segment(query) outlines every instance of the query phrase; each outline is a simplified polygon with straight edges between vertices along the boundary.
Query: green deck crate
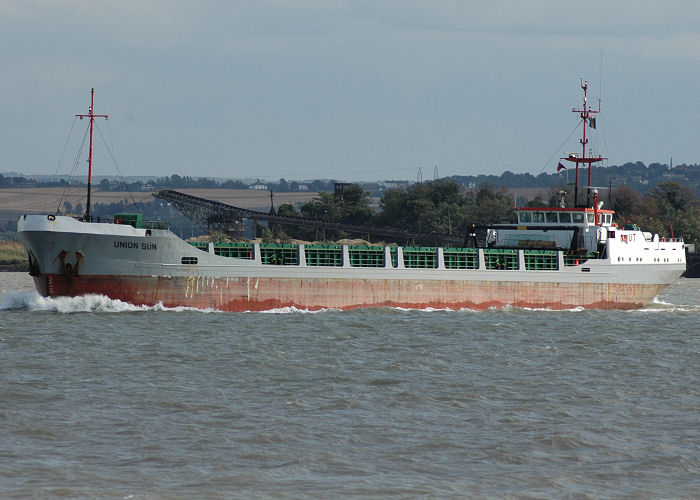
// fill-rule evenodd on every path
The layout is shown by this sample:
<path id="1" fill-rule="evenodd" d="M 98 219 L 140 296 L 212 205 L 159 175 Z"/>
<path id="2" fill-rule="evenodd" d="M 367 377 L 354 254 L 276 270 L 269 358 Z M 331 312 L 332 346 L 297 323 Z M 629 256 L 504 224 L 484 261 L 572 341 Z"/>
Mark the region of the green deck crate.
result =
<path id="1" fill-rule="evenodd" d="M 348 246 L 350 266 L 355 267 L 385 267 L 385 251 L 383 246 Z"/>
<path id="2" fill-rule="evenodd" d="M 437 267 L 437 248 L 433 247 L 403 247 L 403 255 L 404 267 L 409 268 L 421 268 L 425 269 Z"/>
<path id="3" fill-rule="evenodd" d="M 141 228 L 142 218 L 142 214 L 126 213 L 121 213 L 119 214 L 115 214 L 114 219 L 114 223 L 117 224 L 131 225 L 135 228 Z"/>
<path id="4" fill-rule="evenodd" d="M 273 243 L 271 244 L 260 244 L 261 263 L 269 265 L 299 265 L 299 247 L 295 244 L 279 244 Z"/>
<path id="5" fill-rule="evenodd" d="M 224 242 L 219 242 L 214 244 L 214 254 L 219 256 L 239 258 L 252 260 L 254 257 L 254 245 L 251 243 L 244 243 L 238 242 L 234 243 Z"/>
<path id="6" fill-rule="evenodd" d="M 478 269 L 479 266 L 478 261 L 478 249 L 474 248 L 444 248 L 443 253 L 444 261 L 446 269 Z"/>
<path id="7" fill-rule="evenodd" d="M 307 266 L 319 266 L 342 267 L 342 246 L 338 245 L 309 245 L 305 246 L 306 262 Z"/>
<path id="8" fill-rule="evenodd" d="M 530 270 L 559 270 L 558 261 L 558 251 L 542 250 L 524 250 L 525 269 Z"/>
<path id="9" fill-rule="evenodd" d="M 519 270 L 518 251 L 513 249 L 484 249 L 484 258 L 485 268 L 491 270 Z"/>

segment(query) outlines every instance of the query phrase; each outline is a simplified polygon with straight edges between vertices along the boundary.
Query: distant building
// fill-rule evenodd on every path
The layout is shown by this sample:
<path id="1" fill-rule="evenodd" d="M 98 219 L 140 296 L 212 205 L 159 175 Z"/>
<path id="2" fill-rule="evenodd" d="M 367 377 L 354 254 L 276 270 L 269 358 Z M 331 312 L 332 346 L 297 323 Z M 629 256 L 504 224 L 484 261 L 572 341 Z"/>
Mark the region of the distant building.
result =
<path id="1" fill-rule="evenodd" d="M 388 189 L 396 188 L 401 189 L 405 189 L 409 187 L 410 183 L 409 181 L 399 180 L 385 180 L 384 182 L 384 186 Z"/>
<path id="2" fill-rule="evenodd" d="M 334 182 L 334 195 L 342 197 L 345 188 L 351 185 L 351 183 L 340 183 L 336 182 L 335 184 Z"/>
<path id="3" fill-rule="evenodd" d="M 255 190 L 267 190 L 269 189 L 267 185 L 262 183 L 258 181 L 258 182 L 255 183 L 250 185 L 248 188 L 248 189 Z"/>
<path id="4" fill-rule="evenodd" d="M 302 192 L 306 192 L 309 191 L 309 186 L 305 184 L 299 184 L 298 187 L 298 191 Z"/>

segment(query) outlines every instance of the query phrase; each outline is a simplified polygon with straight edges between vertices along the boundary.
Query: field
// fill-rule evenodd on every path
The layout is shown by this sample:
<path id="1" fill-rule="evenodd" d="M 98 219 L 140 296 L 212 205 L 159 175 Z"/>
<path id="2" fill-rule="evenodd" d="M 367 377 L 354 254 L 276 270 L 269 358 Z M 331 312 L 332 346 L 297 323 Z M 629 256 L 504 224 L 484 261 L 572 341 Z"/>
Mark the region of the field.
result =
<path id="1" fill-rule="evenodd" d="M 27 256 L 23 246 L 19 241 L 0 241 L 0 271 L 26 271 L 28 264 Z"/>

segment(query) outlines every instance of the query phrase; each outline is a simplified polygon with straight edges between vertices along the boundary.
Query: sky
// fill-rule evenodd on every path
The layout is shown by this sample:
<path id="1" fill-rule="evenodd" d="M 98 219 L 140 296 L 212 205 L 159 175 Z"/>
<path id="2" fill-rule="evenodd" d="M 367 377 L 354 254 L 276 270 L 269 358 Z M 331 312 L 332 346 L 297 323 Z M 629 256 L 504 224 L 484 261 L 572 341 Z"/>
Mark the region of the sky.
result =
<path id="1" fill-rule="evenodd" d="M 25 175 L 87 173 L 86 157 L 77 155 L 89 120 L 75 121 L 75 115 L 88 112 L 91 88 L 95 88 L 95 113 L 109 115 L 109 120 L 96 119 L 94 175 L 182 176 L 276 180 L 336 179 L 346 181 L 400 179 L 431 179 L 435 176 L 555 172 L 559 156 L 581 149 L 579 119 L 571 110 L 582 106 L 581 78 L 589 81 L 589 104 L 602 109 L 589 146 L 612 166 L 630 162 L 687 164 L 700 162 L 698 127 L 700 120 L 700 3 L 696 0 L 530 0 L 250 0 L 0 0 L 1 122 L 0 172 L 19 172 Z"/>

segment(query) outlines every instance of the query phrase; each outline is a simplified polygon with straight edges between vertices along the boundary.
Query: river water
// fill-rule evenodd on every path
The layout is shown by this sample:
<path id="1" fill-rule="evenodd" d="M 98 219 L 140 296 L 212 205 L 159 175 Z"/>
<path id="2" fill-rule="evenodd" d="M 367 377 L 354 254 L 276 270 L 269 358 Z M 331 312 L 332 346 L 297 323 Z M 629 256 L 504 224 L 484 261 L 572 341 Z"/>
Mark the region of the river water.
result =
<path id="1" fill-rule="evenodd" d="M 101 297 L 42 299 L 34 291 L 25 273 L 4 273 L 0 277 L 0 498 L 341 498 L 698 498 L 700 487 L 700 280 L 680 279 L 649 306 L 637 311 L 561 311 L 509 309 L 478 312 L 387 309 L 309 313 L 295 310 L 248 313 L 205 312 L 185 309 L 140 308 Z"/>

